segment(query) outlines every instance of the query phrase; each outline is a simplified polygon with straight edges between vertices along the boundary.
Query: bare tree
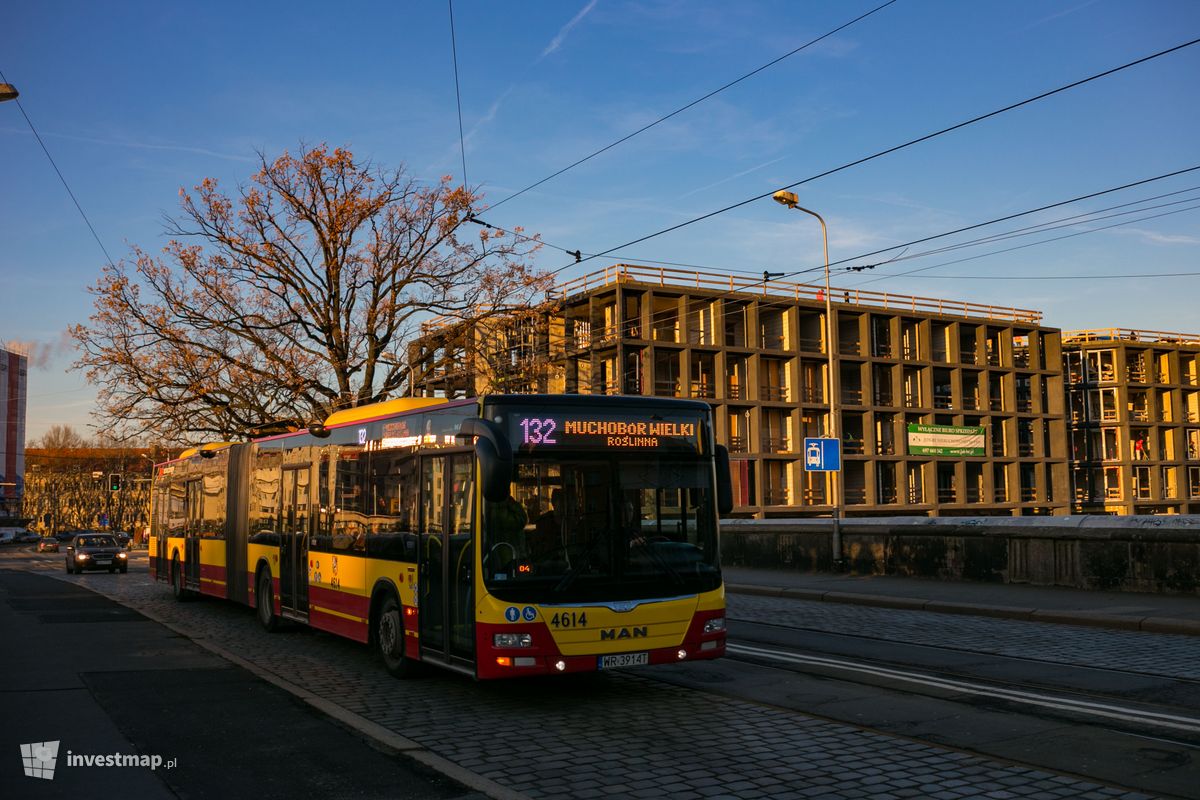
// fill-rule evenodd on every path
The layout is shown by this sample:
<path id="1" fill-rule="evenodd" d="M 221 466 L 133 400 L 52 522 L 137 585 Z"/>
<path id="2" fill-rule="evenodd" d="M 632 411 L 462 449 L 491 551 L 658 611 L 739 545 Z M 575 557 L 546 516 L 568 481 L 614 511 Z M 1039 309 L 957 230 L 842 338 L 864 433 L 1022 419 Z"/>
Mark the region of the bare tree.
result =
<path id="1" fill-rule="evenodd" d="M 422 321 L 437 316 L 472 322 L 530 304 L 547 288 L 549 277 L 534 272 L 523 259 L 538 246 L 537 237 L 511 236 L 487 227 L 463 226 L 481 198 L 444 178 L 434 186 L 421 185 L 401 168 L 389 171 L 355 159 L 349 151 L 321 145 L 270 161 L 260 153 L 260 170 L 230 198 L 220 192 L 215 180 L 206 179 L 191 193 L 181 190 L 182 217 L 165 220 L 171 240 L 159 258 L 135 246 L 132 261 L 106 267 L 93 292 L 96 310 L 88 323 L 70 329 L 82 353 L 76 364 L 100 389 L 104 414 L 130 428 L 174 439 L 207 435 L 234 436 L 269 422 L 283 420 L 298 426 L 322 419 L 331 411 L 386 399 L 403 391 L 409 376 L 404 347 Z"/>
<path id="2" fill-rule="evenodd" d="M 89 447 L 92 443 L 76 431 L 72 426 L 55 424 L 51 426 L 38 442 L 36 446 L 49 450 L 68 450 Z"/>

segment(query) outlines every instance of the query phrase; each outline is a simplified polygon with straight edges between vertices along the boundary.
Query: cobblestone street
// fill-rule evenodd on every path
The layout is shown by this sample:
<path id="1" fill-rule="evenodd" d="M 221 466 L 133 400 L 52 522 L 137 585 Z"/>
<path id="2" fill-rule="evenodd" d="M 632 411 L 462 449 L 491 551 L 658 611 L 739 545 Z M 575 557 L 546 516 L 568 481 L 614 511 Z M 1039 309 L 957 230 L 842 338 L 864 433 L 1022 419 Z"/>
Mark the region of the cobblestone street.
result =
<path id="1" fill-rule="evenodd" d="M 457 764 L 531 798 L 670 797 L 691 798 L 961 798 L 1074 798 L 1147 797 L 1136 793 L 821 720 L 775 708 L 667 685 L 653 679 L 653 670 L 544 680 L 480 683 L 440 672 L 412 681 L 391 680 L 363 646 L 295 627 L 274 635 L 262 632 L 249 609 L 214 600 L 177 604 L 164 585 L 156 585 L 137 567 L 127 576 L 96 575 L 55 577 L 84 585 L 179 628 L 192 638 L 215 646 L 412 740 Z M 805 603 L 733 597 L 730 612 L 801 620 Z M 970 634 L 987 639 L 986 627 Z"/>

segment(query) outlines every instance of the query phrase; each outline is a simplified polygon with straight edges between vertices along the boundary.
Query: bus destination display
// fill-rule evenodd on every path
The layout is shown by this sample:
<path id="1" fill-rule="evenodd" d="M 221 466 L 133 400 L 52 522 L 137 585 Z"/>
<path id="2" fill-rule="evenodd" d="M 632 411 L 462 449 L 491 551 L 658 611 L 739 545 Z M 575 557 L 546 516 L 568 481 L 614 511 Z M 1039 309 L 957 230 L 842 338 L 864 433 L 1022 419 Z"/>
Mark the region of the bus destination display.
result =
<path id="1" fill-rule="evenodd" d="M 620 416 L 597 415 L 586 412 L 554 412 L 548 411 L 510 412 L 508 435 L 513 448 L 524 451 L 559 447 L 592 450 L 631 450 L 662 449 L 695 452 L 700 450 L 700 418 L 678 416 L 646 418 L 640 415 Z"/>

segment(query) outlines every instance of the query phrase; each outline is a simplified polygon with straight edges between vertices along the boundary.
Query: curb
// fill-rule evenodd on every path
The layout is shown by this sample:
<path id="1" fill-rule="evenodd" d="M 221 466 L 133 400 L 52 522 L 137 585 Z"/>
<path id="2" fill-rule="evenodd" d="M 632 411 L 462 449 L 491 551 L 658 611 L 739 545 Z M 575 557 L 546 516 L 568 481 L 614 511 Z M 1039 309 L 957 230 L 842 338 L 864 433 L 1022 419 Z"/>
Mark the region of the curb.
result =
<path id="1" fill-rule="evenodd" d="M 342 725 L 441 774 L 467 788 L 494 800 L 531 800 L 528 796 L 505 787 L 428 750 L 424 745 L 395 733 L 389 729 L 316 694 L 221 647 L 203 639 L 193 637 L 175 624 L 162 619 L 152 612 L 139 609 L 131 609 L 146 618 L 162 626 L 202 648 L 248 671 L 257 677 L 287 692 Z M 50 575 L 49 576 L 90 590 L 128 608 L 120 600 L 90 587 Z"/>
<path id="2" fill-rule="evenodd" d="M 933 600 L 907 597 L 743 584 L 725 584 L 726 591 L 730 593 L 877 607 L 1050 623 L 1190 636 L 1200 636 L 1200 620 L 1155 616 L 1147 617 L 1115 615 L 1098 612 L 1047 609 Z"/>

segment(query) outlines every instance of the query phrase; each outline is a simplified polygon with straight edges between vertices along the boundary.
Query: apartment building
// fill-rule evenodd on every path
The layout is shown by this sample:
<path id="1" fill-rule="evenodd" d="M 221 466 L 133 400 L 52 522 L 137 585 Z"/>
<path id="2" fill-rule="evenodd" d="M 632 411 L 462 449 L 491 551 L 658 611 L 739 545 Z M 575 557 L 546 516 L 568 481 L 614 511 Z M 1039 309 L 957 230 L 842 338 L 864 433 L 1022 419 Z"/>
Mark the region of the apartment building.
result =
<path id="1" fill-rule="evenodd" d="M 1062 334 L 1070 437 L 1070 459 L 1074 510 L 1078 513 L 1145 514 L 1200 513 L 1200 335 L 1126 329 L 1074 330 Z"/>
<path id="2" fill-rule="evenodd" d="M 845 515 L 1018 515 L 1070 513 L 1060 332 L 1041 325 L 1040 311 L 851 289 L 832 290 L 833 338 L 829 341 L 823 288 L 813 285 L 701 272 L 619 264 L 559 285 L 552 304 L 541 312 L 473 327 L 432 322 L 409 350 L 419 393 L 451 396 L 528 391 L 675 396 L 703 399 L 714 407 L 718 438 L 732 453 L 737 515 L 765 517 L 829 514 L 835 503 L 830 474 L 804 470 L 803 439 L 829 433 L 832 397 L 843 447 L 842 491 Z M 983 446 L 964 456 L 933 456 L 909 444 L 916 425 L 982 430 Z M 830 346 L 835 356 L 832 376 L 827 365 Z"/>

